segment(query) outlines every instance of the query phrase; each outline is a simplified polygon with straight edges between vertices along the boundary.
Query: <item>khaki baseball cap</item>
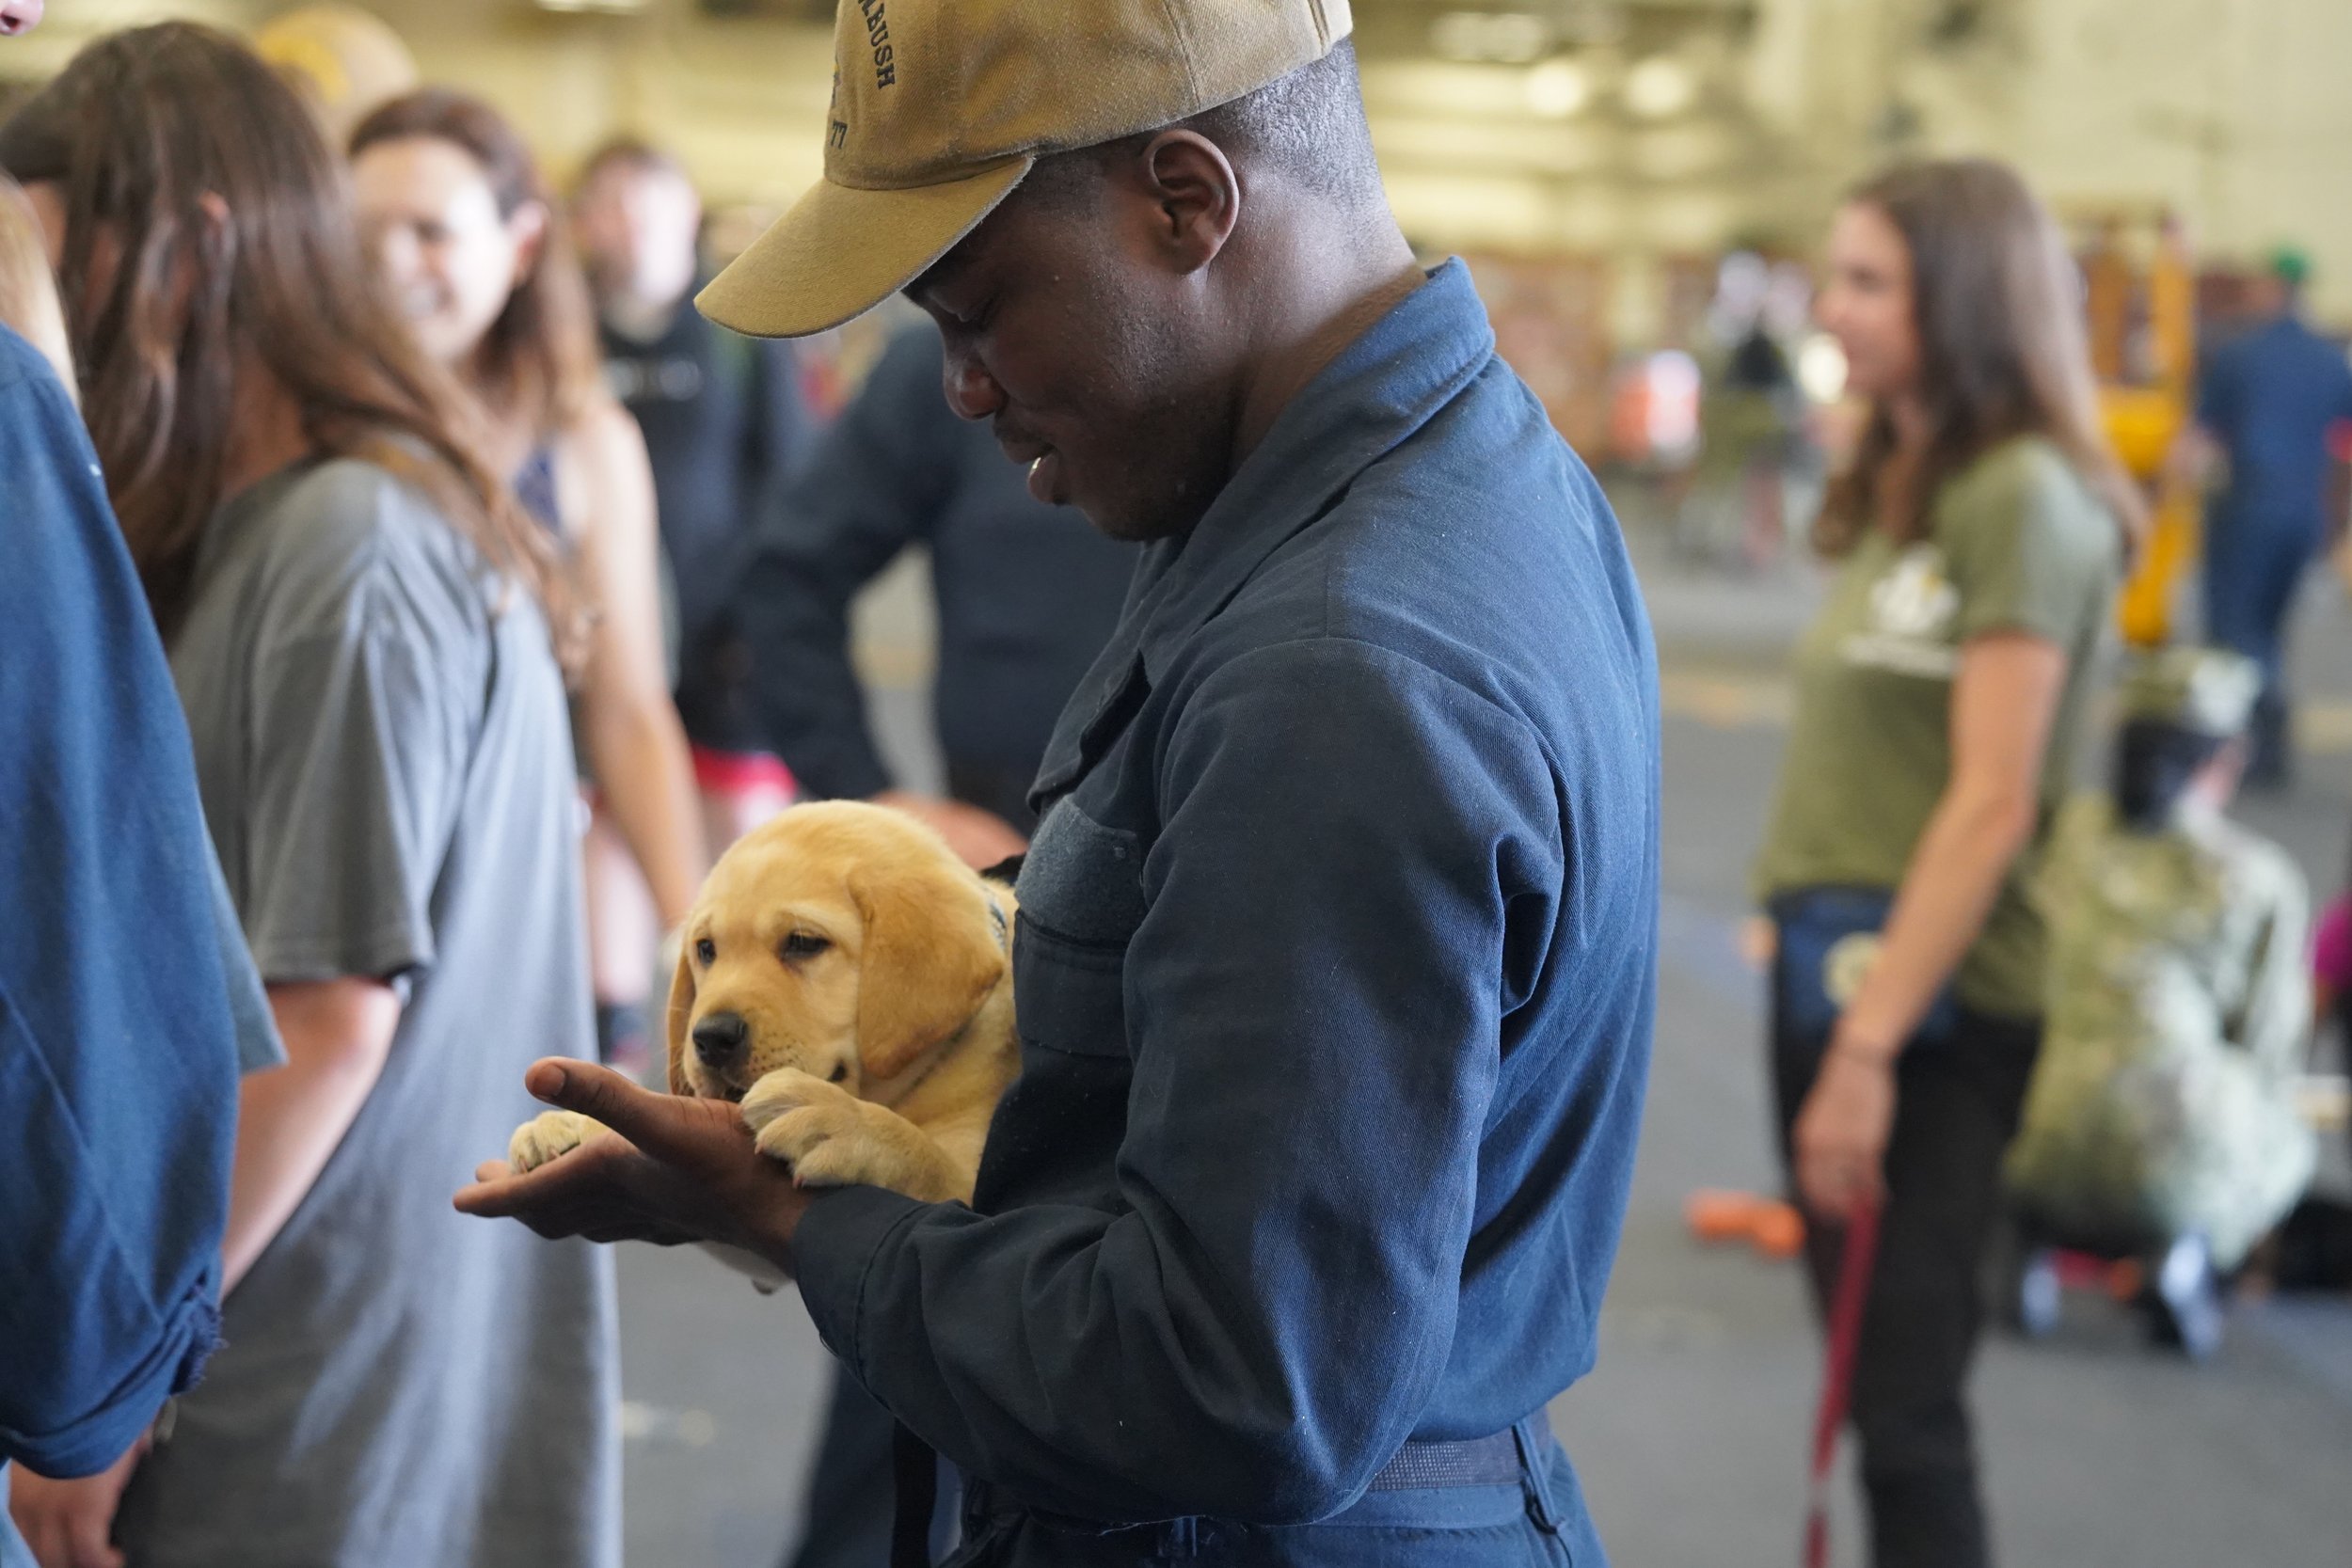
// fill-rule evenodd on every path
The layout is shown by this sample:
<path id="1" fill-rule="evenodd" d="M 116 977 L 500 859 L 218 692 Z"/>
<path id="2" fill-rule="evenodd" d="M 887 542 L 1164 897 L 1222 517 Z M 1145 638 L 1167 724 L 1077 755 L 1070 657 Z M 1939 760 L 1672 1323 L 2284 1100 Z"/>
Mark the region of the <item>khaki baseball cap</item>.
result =
<path id="1" fill-rule="evenodd" d="M 1351 32 L 1350 0 L 839 0 L 835 32 L 835 72 L 822 180 L 698 295 L 697 307 L 719 325 L 759 337 L 803 337 L 843 324 L 913 282 L 1004 200 L 1041 155 L 1090 146 L 1171 124 L 1249 93 L 1325 55 Z"/>

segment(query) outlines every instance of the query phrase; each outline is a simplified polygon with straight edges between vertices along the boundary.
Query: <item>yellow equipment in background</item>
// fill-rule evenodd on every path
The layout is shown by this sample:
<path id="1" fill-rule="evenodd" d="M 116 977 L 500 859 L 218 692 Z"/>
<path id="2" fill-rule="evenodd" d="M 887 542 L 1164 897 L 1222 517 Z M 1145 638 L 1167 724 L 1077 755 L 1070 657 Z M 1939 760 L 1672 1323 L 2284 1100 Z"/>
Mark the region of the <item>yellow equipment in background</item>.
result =
<path id="1" fill-rule="evenodd" d="M 2090 352 L 2101 384 L 2102 420 L 2117 456 L 2151 497 L 2152 531 L 2118 602 L 2121 630 L 2130 645 L 2151 648 L 2168 641 L 2176 586 L 2198 552 L 2201 499 L 2170 458 L 2193 408 L 2196 333 L 2193 269 L 2179 224 L 2163 209 L 2108 209 L 2089 215 L 2091 241 L 2082 254 Z"/>

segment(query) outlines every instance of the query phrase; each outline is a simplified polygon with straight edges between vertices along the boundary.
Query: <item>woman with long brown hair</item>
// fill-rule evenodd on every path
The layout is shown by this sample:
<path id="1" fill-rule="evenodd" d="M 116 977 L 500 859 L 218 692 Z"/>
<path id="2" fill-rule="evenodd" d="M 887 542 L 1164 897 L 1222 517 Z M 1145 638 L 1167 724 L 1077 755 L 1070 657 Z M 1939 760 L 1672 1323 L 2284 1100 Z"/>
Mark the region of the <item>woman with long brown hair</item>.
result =
<path id="1" fill-rule="evenodd" d="M 2140 503 L 2102 440 L 2072 264 L 2044 210 L 2004 166 L 1977 160 L 1903 166 L 1857 189 L 1836 217 L 1819 315 L 1846 352 L 1849 391 L 1870 404 L 1858 457 L 1828 498 L 1816 543 L 1838 569 L 1827 602 L 1795 652 L 1796 714 L 1756 880 L 1777 930 L 1772 1053 L 1783 1144 L 1795 1189 L 1815 1217 L 1808 1261 L 1824 1298 L 1839 1267 L 1847 1221 L 1875 1211 L 1882 1239 L 1862 1323 L 1852 1397 L 1877 1568 L 1983 1564 L 1991 1556 L 1963 1389 L 1978 1329 L 1979 1266 L 1998 1205 L 2000 1158 L 2016 1127 L 2041 1030 L 2043 933 L 2029 884 L 2055 810 L 2062 799 L 2120 566 L 2140 525 Z"/>
<path id="2" fill-rule="evenodd" d="M 482 102 L 447 89 L 422 89 L 372 112 L 353 132 L 351 150 L 356 198 L 379 263 L 421 347 L 467 384 L 492 416 L 487 440 L 528 510 L 558 539 L 595 618 L 575 715 L 594 809 L 585 859 L 600 1043 L 610 1056 L 643 1050 L 656 937 L 684 921 L 704 869 L 699 807 L 684 730 L 672 700 L 664 657 L 653 481 L 641 432 L 604 384 L 587 286 L 528 148 L 501 117 Z"/>
<path id="3" fill-rule="evenodd" d="M 448 1208 L 448 1183 L 530 1111 L 515 1084 L 537 1055 L 591 1051 L 563 685 L 548 629 L 567 623 L 550 542 L 517 509 L 470 434 L 463 392 L 414 348 L 368 270 L 339 166 L 294 94 L 240 43 L 211 29 L 170 24 L 100 40 L 0 130 L 0 166 L 24 182 L 56 253 L 94 444 L 186 708 L 206 817 L 289 1058 L 242 1089 L 223 1270 L 225 1345 L 154 1449 L 90 1481 L 20 1485 L 12 1507 L 35 1539 L 104 1542 L 107 1528 L 142 1568 L 262 1562 L 594 1568 L 615 1561 L 612 1315 L 609 1259 L 465 1223 Z"/>

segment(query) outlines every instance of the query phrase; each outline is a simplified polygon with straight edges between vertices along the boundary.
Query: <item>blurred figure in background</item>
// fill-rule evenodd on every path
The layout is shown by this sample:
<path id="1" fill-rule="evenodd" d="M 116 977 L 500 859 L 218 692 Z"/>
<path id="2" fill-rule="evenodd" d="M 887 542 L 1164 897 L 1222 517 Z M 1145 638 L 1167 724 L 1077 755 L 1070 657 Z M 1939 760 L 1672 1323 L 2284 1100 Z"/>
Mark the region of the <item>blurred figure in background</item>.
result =
<path id="1" fill-rule="evenodd" d="M 2310 1036 L 2309 894 L 2302 875 L 2283 850 L 2224 816 L 2248 759 L 2244 733 L 2263 685 L 2260 668 L 2236 654 L 2180 646 L 2142 657 L 2123 685 L 2113 793 L 2072 801 L 2054 834 L 2043 894 L 2051 917 L 2049 1014 L 2042 1052 L 2007 1169 L 2029 1237 L 2152 1259 L 2150 1304 L 2163 1337 L 2201 1356 L 2217 1346 L 2220 1323 L 2215 1273 L 2233 1271 L 2301 1195 L 2316 1164 L 2315 1137 L 2297 1114 L 2293 1092 Z"/>
<path id="2" fill-rule="evenodd" d="M 1816 525 L 1817 545 L 1840 565 L 1825 604 L 1795 651 L 1796 712 L 1756 881 L 1774 922 L 1772 1062 L 1783 1152 L 1795 1191 L 1814 1215 L 1806 1248 L 1817 1300 L 1828 1301 L 1840 1271 L 1846 1220 L 1876 1208 L 1882 1229 L 1851 1390 L 1876 1568 L 1979 1568 L 1993 1560 L 1963 1387 L 1980 1322 L 1979 1275 L 2000 1201 L 2000 1166 L 2026 1093 L 2043 1013 L 2044 929 L 2030 890 L 2050 818 L 2071 786 L 2074 748 L 2125 549 L 2142 519 L 2138 498 L 2103 440 L 2073 264 L 2046 212 L 2008 167 L 1975 159 L 1900 166 L 1856 190 L 1835 219 L 1819 315 L 1847 356 L 1850 388 L 1871 405 L 1868 431 Z"/>
<path id="3" fill-rule="evenodd" d="M 485 103 L 452 91 L 431 88 L 387 103 L 358 125 L 351 143 L 354 188 L 378 261 L 421 347 L 470 388 L 493 417 L 487 443 L 526 510 L 558 541 L 595 619 L 573 718 L 593 814 L 584 851 L 599 1046 L 607 1060 L 641 1061 L 650 1053 L 646 1006 L 655 980 L 657 944 L 685 919 L 707 864 L 685 736 L 670 696 L 661 618 L 655 498 L 644 444 L 634 421 L 603 387 L 586 290 L 532 160 L 515 130 Z"/>
<path id="4" fill-rule="evenodd" d="M 702 272 L 697 244 L 702 215 L 700 198 L 683 168 L 670 154 L 644 142 L 623 138 L 593 153 L 580 177 L 573 207 L 575 230 L 595 294 L 608 384 L 642 427 L 659 504 L 660 534 L 674 583 L 677 635 L 676 704 L 691 746 L 707 840 L 714 853 L 793 800 L 790 772 L 756 743 L 748 656 L 724 613 L 749 532 L 777 501 L 781 485 L 805 458 L 817 426 L 802 392 L 794 344 L 747 339 L 710 323 L 691 303 Z M 794 671 L 771 669 L 768 679 L 794 679 Z"/>
<path id="5" fill-rule="evenodd" d="M 388 23 L 358 6 L 331 3 L 304 6 L 279 13 L 255 31 L 251 40 L 254 51 L 287 78 L 319 116 L 331 147 L 342 148 L 359 120 L 382 103 L 419 87 L 420 71 L 405 40 Z"/>
<path id="6" fill-rule="evenodd" d="M 2207 507 L 2203 547 L 2207 639 L 2253 658 L 2264 672 L 2264 690 L 2254 712 L 2248 784 L 2274 788 L 2288 784 L 2292 767 L 2291 713 L 2284 675 L 2286 627 L 2302 575 L 2329 534 L 2325 513 L 2329 426 L 2352 419 L 2352 369 L 2343 348 L 2319 338 L 2301 318 L 2299 305 L 2309 266 L 2300 253 L 2283 248 L 2273 256 L 2254 299 L 2260 325 L 2210 354 L 2201 373 L 2191 456 L 2222 461 L 2222 487 Z"/>
<path id="7" fill-rule="evenodd" d="M 1008 462 L 986 423 L 960 420 L 942 395 L 943 352 L 937 332 L 922 325 L 895 338 L 802 477 L 761 531 L 730 605 L 757 673 L 752 684 L 758 729 L 811 795 L 877 799 L 930 820 L 968 862 L 982 868 L 1021 850 L 1034 822 L 1025 799 L 1057 716 L 1117 622 L 1136 552 L 1030 496 L 1023 470 Z M 929 546 L 939 628 L 933 710 L 951 800 L 930 800 L 896 786 L 875 748 L 850 654 L 849 607 L 858 592 L 910 545 Z"/>
<path id="8" fill-rule="evenodd" d="M 617 1387 L 610 1258 L 467 1224 L 441 1196 L 449 1179 L 531 1113 L 516 1077 L 532 1057 L 591 1050 L 562 687 L 546 606 L 566 624 L 555 552 L 485 463 L 463 393 L 420 355 L 369 276 L 342 171 L 298 97 L 242 44 L 212 29 L 167 24 L 95 42 L 0 129 L 0 166 L 27 184 L 58 260 L 95 447 L 187 717 L 203 811 L 289 1060 L 244 1084 L 222 1258 L 223 1346 L 151 1454 L 125 1453 L 106 1474 L 19 1496 L 68 1540 L 114 1539 L 140 1568 L 300 1563 L 309 1568 L 609 1568 L 617 1561 Z"/>
<path id="9" fill-rule="evenodd" d="M 1729 562 L 1750 571 L 1764 569 L 1780 557 L 1786 537 L 1786 483 L 1804 413 L 1804 401 L 1772 319 L 1775 272 L 1756 251 L 1736 250 L 1724 258 L 1707 325 L 1709 342 L 1699 410 L 1700 447 L 1677 527 L 1689 548 L 1709 563 Z"/>

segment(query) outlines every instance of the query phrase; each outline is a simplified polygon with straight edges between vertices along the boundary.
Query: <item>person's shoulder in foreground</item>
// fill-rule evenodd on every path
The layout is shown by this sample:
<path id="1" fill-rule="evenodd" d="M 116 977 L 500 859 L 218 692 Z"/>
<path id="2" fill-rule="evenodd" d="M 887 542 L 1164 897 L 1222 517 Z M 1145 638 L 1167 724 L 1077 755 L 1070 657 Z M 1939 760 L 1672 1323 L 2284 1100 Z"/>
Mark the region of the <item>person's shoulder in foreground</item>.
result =
<path id="1" fill-rule="evenodd" d="M 187 738 L 160 648 L 82 425 L 44 362 L 16 334 L 0 327 L 0 1461 L 23 1460 L 58 1478 L 95 1472 L 125 1451 L 167 1395 L 192 1381 L 216 1338 L 219 1246 L 238 1062 Z"/>

